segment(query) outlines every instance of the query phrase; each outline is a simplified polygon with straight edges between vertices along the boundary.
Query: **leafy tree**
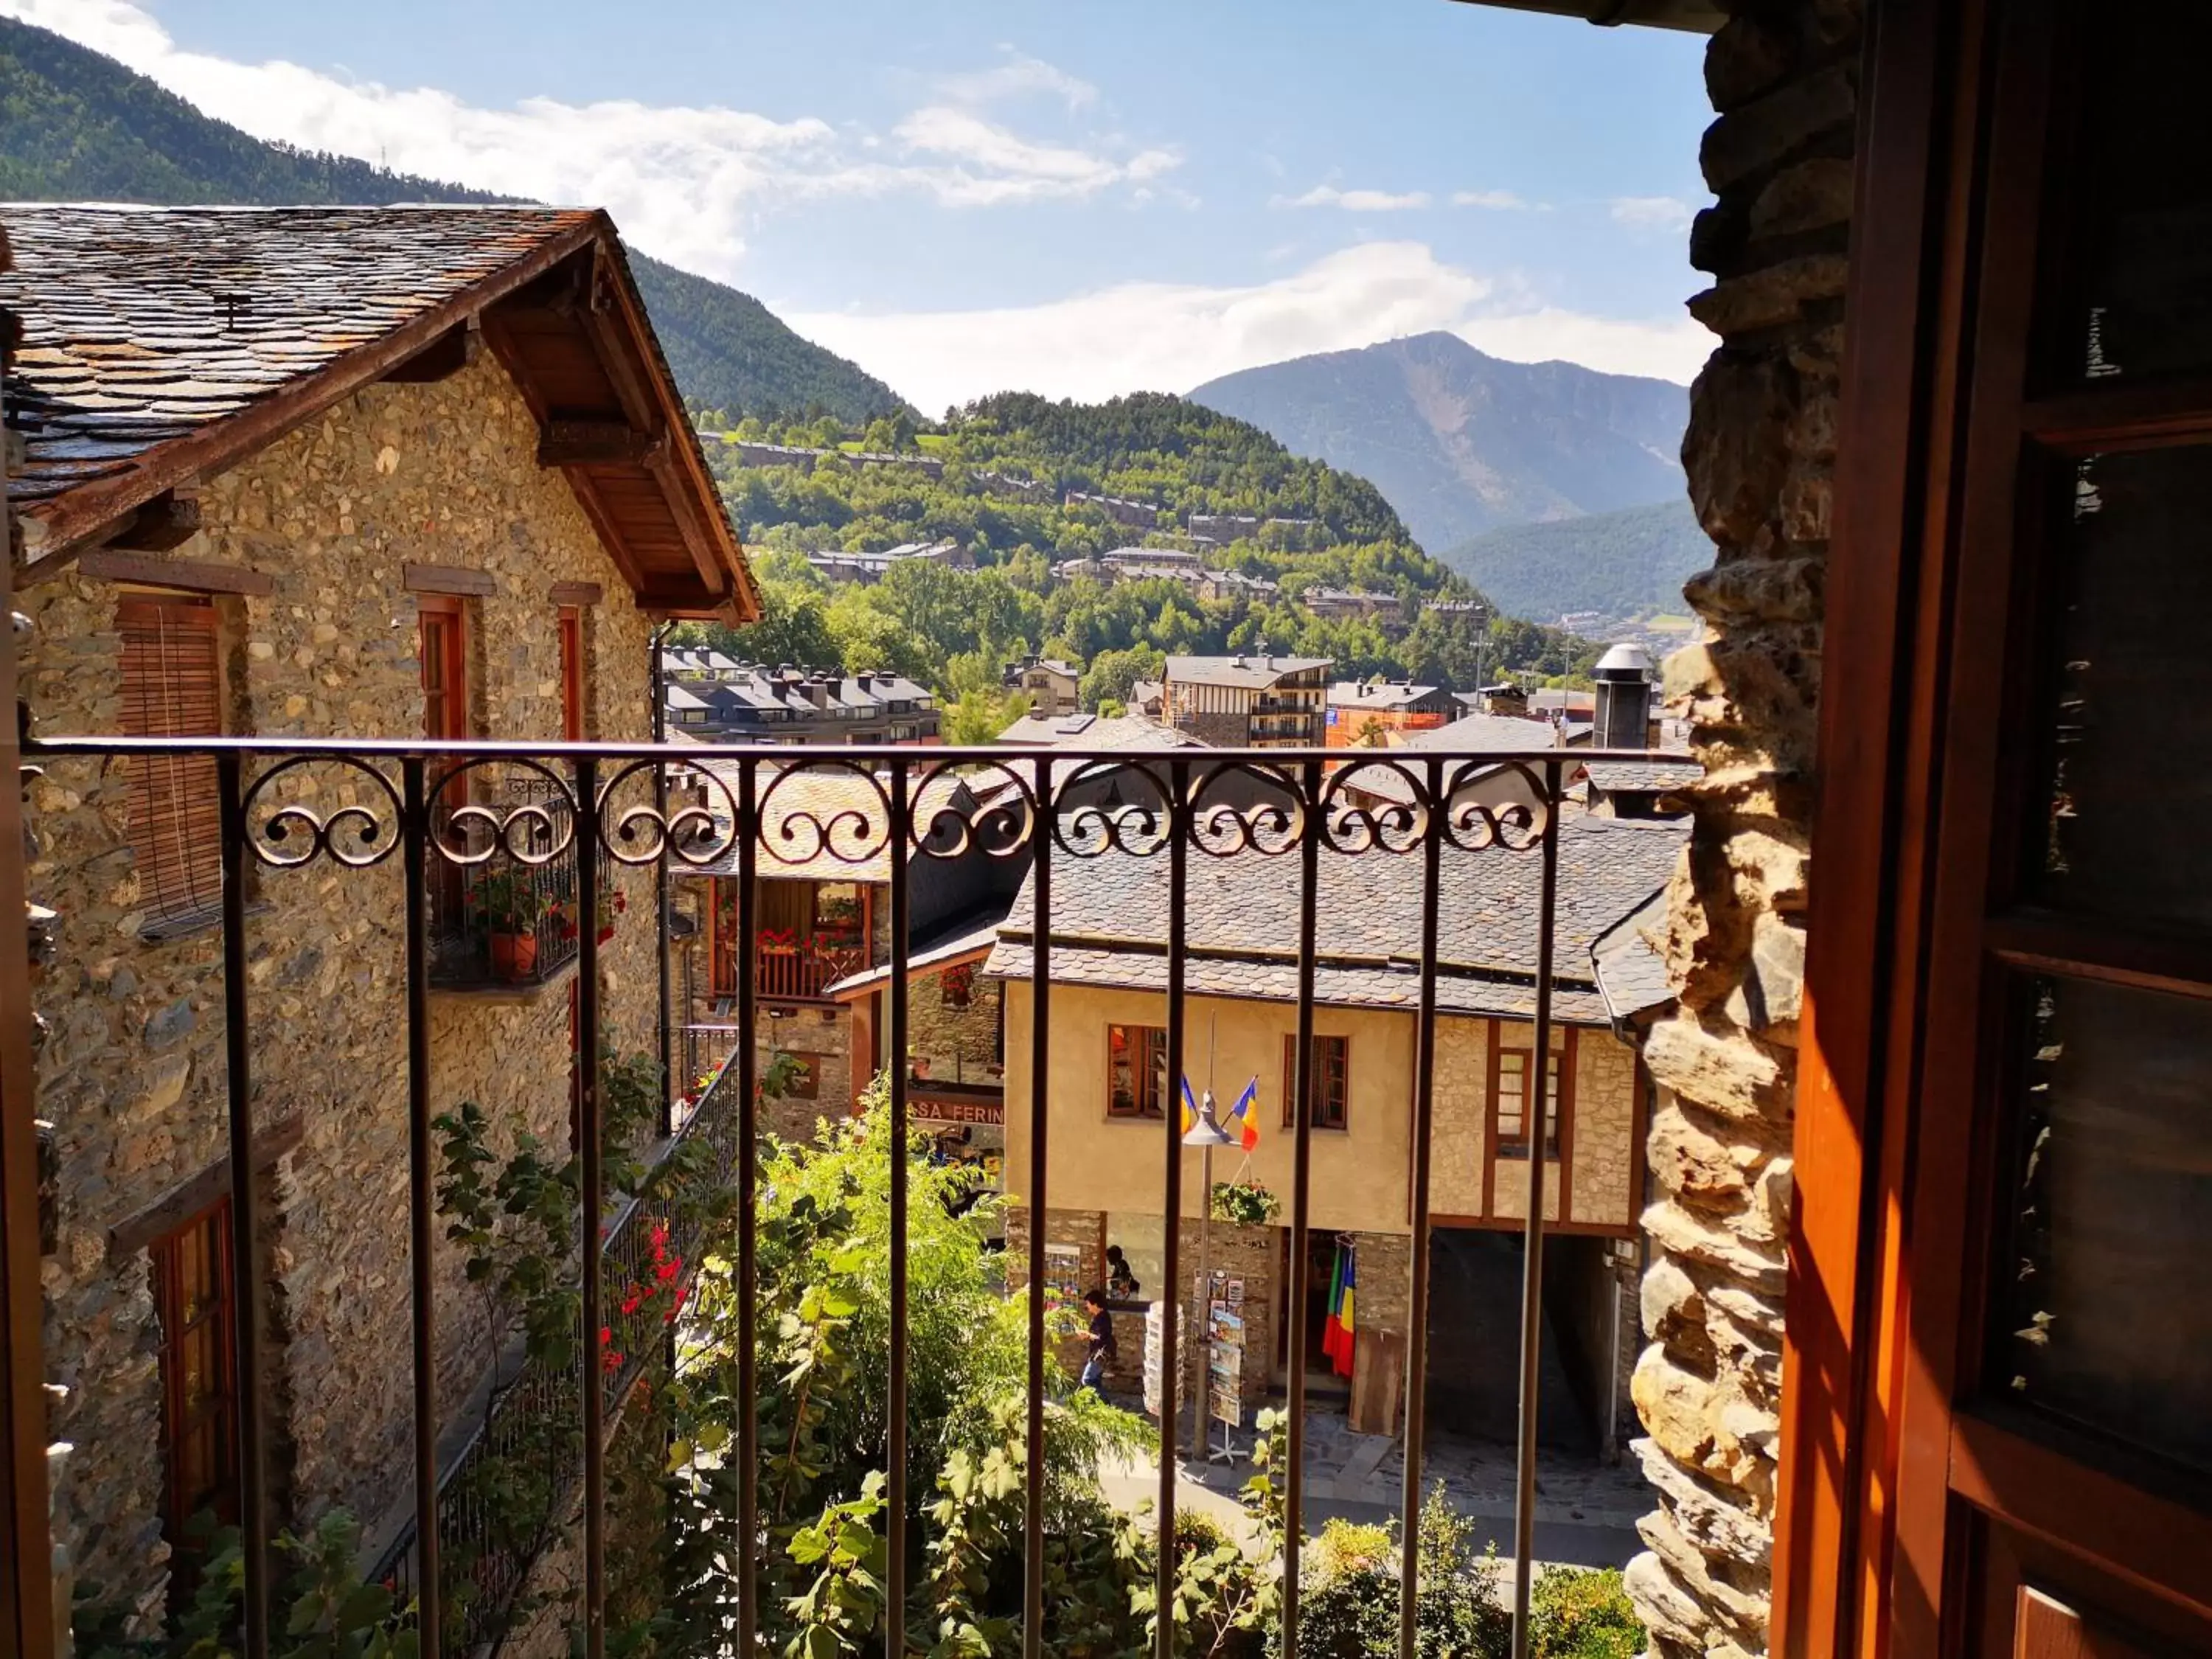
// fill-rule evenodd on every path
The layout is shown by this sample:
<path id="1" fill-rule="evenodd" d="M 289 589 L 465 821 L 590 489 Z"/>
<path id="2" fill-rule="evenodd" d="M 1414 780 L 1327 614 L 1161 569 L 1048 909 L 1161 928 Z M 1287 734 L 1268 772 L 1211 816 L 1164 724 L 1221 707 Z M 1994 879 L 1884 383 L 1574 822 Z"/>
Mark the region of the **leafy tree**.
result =
<path id="1" fill-rule="evenodd" d="M 1166 653 L 1149 646 L 1138 646 L 1122 649 L 1104 651 L 1092 658 L 1079 684 L 1079 696 L 1085 708 L 1103 713 L 1106 704 L 1124 705 L 1130 700 L 1134 682 L 1140 679 L 1158 680 L 1164 672 Z"/>

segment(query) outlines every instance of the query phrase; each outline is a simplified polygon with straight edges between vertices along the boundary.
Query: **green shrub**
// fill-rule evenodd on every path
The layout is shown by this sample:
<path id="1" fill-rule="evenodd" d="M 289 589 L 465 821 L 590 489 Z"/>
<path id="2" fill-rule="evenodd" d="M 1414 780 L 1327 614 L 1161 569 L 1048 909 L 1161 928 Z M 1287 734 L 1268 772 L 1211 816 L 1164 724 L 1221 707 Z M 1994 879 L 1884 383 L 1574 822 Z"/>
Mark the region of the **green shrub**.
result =
<path id="1" fill-rule="evenodd" d="M 1647 1634 L 1634 1615 L 1618 1570 L 1554 1566 L 1536 1578 L 1531 1598 L 1531 1653 L 1539 1659 L 1633 1659 L 1644 1651 Z"/>

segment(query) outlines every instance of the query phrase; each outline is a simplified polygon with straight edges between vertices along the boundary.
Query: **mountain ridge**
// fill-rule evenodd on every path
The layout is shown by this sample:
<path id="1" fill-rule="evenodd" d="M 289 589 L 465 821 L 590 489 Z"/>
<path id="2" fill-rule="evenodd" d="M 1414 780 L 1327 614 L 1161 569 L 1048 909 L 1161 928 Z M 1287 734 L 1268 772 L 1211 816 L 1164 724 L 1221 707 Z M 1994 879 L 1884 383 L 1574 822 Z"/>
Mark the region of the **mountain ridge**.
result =
<path id="1" fill-rule="evenodd" d="M 1559 361 L 1526 365 L 1490 356 L 1449 332 L 1433 331 L 1351 349 L 1312 355 L 1220 376 L 1190 391 L 1190 399 L 1261 428 L 1294 452 L 1371 479 L 1425 548 L 1455 547 L 1492 529 L 1646 505 L 1682 488 L 1677 451 L 1687 416 L 1687 389 L 1668 381 L 1606 374 Z"/>
<path id="2" fill-rule="evenodd" d="M 34 25 L 0 17 L 0 201 L 127 201 L 163 205 L 380 205 L 404 202 L 494 204 L 520 199 L 380 167 L 362 160 L 261 140 L 212 117 L 116 60 Z M 910 410 L 895 391 L 854 364 L 800 337 L 753 296 L 630 250 L 629 259 L 681 391 L 694 404 L 736 412 L 802 412 L 815 407 L 848 422 Z"/>

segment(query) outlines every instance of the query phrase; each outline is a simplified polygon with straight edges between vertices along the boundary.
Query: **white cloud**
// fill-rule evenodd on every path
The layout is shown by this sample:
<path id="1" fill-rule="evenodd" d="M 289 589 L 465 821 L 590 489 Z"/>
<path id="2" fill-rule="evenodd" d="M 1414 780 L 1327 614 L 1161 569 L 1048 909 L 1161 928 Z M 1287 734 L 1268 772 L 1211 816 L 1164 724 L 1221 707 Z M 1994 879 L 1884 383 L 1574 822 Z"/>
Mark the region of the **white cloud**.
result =
<path id="1" fill-rule="evenodd" d="M 947 100 L 964 105 L 981 105 L 1031 95 L 1048 95 L 1060 100 L 1071 112 L 1097 102 L 1097 87 L 1042 60 L 1003 46 L 1004 61 L 983 70 L 940 76 L 936 83 Z"/>
<path id="2" fill-rule="evenodd" d="M 1458 207 L 1501 210 L 1530 210 L 1537 206 L 1514 192 L 1504 190 L 1462 191 L 1455 192 L 1451 198 L 1452 204 Z"/>
<path id="3" fill-rule="evenodd" d="M 1711 349 L 1711 337 L 1689 319 L 1653 322 L 1598 318 L 1526 303 L 1479 274 L 1444 264 L 1420 242 L 1381 241 L 1344 249 L 1273 281 L 1240 287 L 1127 283 L 1037 306 L 959 312 L 787 313 L 787 320 L 809 337 L 863 362 L 930 412 L 1006 388 L 1091 401 L 1137 390 L 1182 390 L 1240 368 L 1435 330 L 1450 330 L 1497 356 L 1529 362 L 1564 357 L 1602 370 L 1688 380 Z"/>
<path id="4" fill-rule="evenodd" d="M 1368 189 L 1342 190 L 1329 185 L 1320 185 L 1295 198 L 1276 197 L 1272 204 L 1296 208 L 1332 207 L 1356 212 L 1377 212 L 1424 209 L 1429 205 L 1431 198 L 1425 191 L 1395 193 Z"/>
<path id="5" fill-rule="evenodd" d="M 629 240 L 686 268 L 726 278 L 738 275 L 748 228 L 766 210 L 823 197 L 921 192 L 949 207 L 981 207 L 1091 194 L 1157 179 L 1180 164 L 1175 151 L 1103 140 L 1088 147 L 1032 142 L 951 101 L 916 110 L 896 126 L 890 145 L 864 130 L 846 133 L 814 117 L 781 120 L 741 110 L 608 100 L 580 105 L 535 97 L 500 110 L 469 105 L 441 90 L 349 81 L 287 62 L 240 63 L 180 49 L 147 9 L 129 0 L 0 0 L 0 11 L 62 33 L 146 74 L 208 112 L 262 137 L 371 160 L 401 172 L 550 202 L 608 206 Z M 1036 59 L 1012 56 L 946 90 L 972 101 L 1027 91 L 1048 91 L 1073 105 L 1087 100 L 1088 86 Z"/>
<path id="6" fill-rule="evenodd" d="M 1632 228 L 1679 232 L 1689 227 L 1696 211 L 1689 204 L 1668 196 L 1652 197 L 1626 197 L 1613 198 L 1609 204 L 1610 217 L 1616 222 Z"/>
<path id="7" fill-rule="evenodd" d="M 955 165 L 930 171 L 931 186 L 940 201 L 951 206 L 978 206 L 1051 197 L 1090 196 L 1117 182 L 1150 180 L 1178 165 L 1179 158 L 1170 151 L 1152 149 L 1121 161 L 1079 148 L 1030 142 L 970 112 L 944 105 L 917 110 L 899 123 L 894 132 L 910 154 L 943 157 Z"/>

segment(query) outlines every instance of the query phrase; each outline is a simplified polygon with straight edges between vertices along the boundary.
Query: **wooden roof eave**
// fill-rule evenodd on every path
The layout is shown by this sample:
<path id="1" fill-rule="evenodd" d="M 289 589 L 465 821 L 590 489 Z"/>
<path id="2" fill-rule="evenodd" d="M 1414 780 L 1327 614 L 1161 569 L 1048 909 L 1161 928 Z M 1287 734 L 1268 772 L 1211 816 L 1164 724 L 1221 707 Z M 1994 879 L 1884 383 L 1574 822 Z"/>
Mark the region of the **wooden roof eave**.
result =
<path id="1" fill-rule="evenodd" d="M 281 387 L 245 410 L 148 450 L 125 471 L 84 484 L 21 511 L 26 559 L 17 575 L 18 586 L 30 586 L 67 570 L 81 550 L 155 496 L 234 464 L 387 374 L 392 369 L 434 343 L 446 331 L 551 269 L 605 233 L 604 215 L 548 237 L 529 252 L 479 279 L 383 336 Z"/>
<path id="2" fill-rule="evenodd" d="M 624 252 L 610 224 L 609 239 L 614 253 L 611 266 L 619 280 L 615 283 L 628 335 L 651 359 L 646 378 L 658 393 L 662 428 L 672 437 L 651 463 L 690 541 L 695 532 L 701 538 L 694 557 L 703 549 L 723 580 L 713 585 L 724 597 L 706 612 L 738 626 L 758 620 L 763 613 L 762 598 L 737 533 L 728 519 L 697 434 L 681 401 Z"/>

